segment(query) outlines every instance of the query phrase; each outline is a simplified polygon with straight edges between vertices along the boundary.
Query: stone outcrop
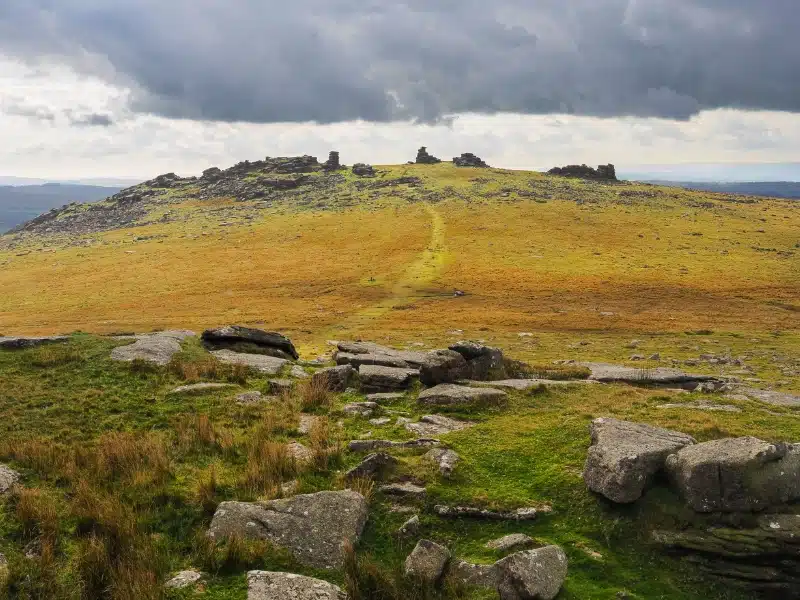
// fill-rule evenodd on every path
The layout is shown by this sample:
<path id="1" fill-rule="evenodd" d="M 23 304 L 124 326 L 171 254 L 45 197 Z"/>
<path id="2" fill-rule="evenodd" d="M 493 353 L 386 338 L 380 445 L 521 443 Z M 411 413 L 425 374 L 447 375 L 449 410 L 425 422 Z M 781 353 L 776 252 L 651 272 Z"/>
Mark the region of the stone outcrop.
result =
<path id="1" fill-rule="evenodd" d="M 464 358 L 467 364 L 464 377 L 471 380 L 480 380 L 503 379 L 505 376 L 503 352 L 499 349 L 475 342 L 467 341 L 462 341 L 450 346 L 449 350 L 456 352 Z"/>
<path id="2" fill-rule="evenodd" d="M 251 571 L 247 574 L 248 591 L 247 600 L 347 600 L 347 595 L 338 587 L 330 583 L 314 578 L 295 574 L 279 572 Z"/>
<path id="3" fill-rule="evenodd" d="M 374 169 L 371 165 L 362 163 L 355 163 L 352 168 L 352 173 L 360 177 L 375 177 L 376 174 Z"/>
<path id="4" fill-rule="evenodd" d="M 377 365 L 363 365 L 359 367 L 359 379 L 362 391 L 367 393 L 388 392 L 400 390 L 408 390 L 418 379 L 419 375 L 419 371 L 415 369 L 390 367 Z"/>
<path id="5" fill-rule="evenodd" d="M 670 478 L 692 509 L 698 512 L 757 512 L 787 504 L 800 499 L 800 444 L 771 443 L 752 437 L 741 437 L 716 440 L 686 447 L 668 457 L 666 463 Z"/>
<path id="6" fill-rule="evenodd" d="M 124 362 L 131 362 L 135 360 L 139 360 L 163 366 L 168 364 L 174 355 L 181 351 L 181 342 L 187 338 L 196 335 L 191 331 L 164 331 L 148 334 L 135 335 L 133 344 L 118 347 L 113 349 L 111 355 L 112 360 Z"/>
<path id="7" fill-rule="evenodd" d="M 638 423 L 633 423 L 610 418 L 598 418 L 593 421 L 590 427 L 592 444 L 589 450 L 584 469 L 584 480 L 588 488 L 617 503 L 629 503 L 638 499 L 653 476 L 662 469 L 668 456 L 684 447 L 696 443 L 693 438 L 685 434 Z"/>
<path id="8" fill-rule="evenodd" d="M 32 337 L 20 337 L 0 336 L 0 349 L 6 349 L 11 350 L 29 348 L 49 344 L 63 342 L 67 341 L 70 337 L 66 336 L 54 336 Z"/>
<path id="9" fill-rule="evenodd" d="M 474 423 L 455 419 L 440 415 L 425 415 L 416 423 L 408 423 L 405 425 L 406 429 L 418 435 L 425 437 L 432 437 L 449 433 L 454 431 L 458 431 L 472 427 Z"/>
<path id="10" fill-rule="evenodd" d="M 427 148 L 423 146 L 419 149 L 415 160 L 416 164 L 436 164 L 441 162 L 441 159 L 431 155 L 427 152 Z"/>
<path id="11" fill-rule="evenodd" d="M 393 467 L 398 463 L 397 459 L 386 453 L 382 452 L 368 455 L 361 463 L 348 471 L 345 475 L 345 480 L 350 481 L 361 478 L 375 478 L 381 475 Z"/>
<path id="12" fill-rule="evenodd" d="M 341 366 L 325 368 L 318 371 L 312 376 L 312 385 L 324 382 L 328 389 L 334 392 L 344 392 L 354 382 L 356 375 L 356 371 L 351 365 L 341 365 Z"/>
<path id="13" fill-rule="evenodd" d="M 493 565 L 473 564 L 460 559 L 451 561 L 447 570 L 448 577 L 452 578 L 455 581 L 466 585 L 482 587 L 490 589 L 496 589 L 497 585 L 497 573 L 494 563 Z"/>
<path id="14" fill-rule="evenodd" d="M 230 350 L 219 350 L 210 352 L 215 358 L 224 364 L 228 364 L 244 366 L 267 375 L 277 375 L 289 364 L 288 360 L 265 354 L 256 354 L 242 353 Z"/>
<path id="15" fill-rule="evenodd" d="M 665 385 L 685 386 L 692 390 L 700 383 L 718 381 L 714 376 L 690 374 L 678 369 L 662 367 L 651 369 L 630 367 L 605 363 L 598 363 L 588 362 L 578 364 L 589 368 L 591 372 L 590 379 L 606 383 L 621 383 Z"/>
<path id="16" fill-rule="evenodd" d="M 442 384 L 421 392 L 418 398 L 418 404 L 425 406 L 464 407 L 475 407 L 479 408 L 499 405 L 505 401 L 507 396 L 505 392 L 490 388 L 479 388 L 447 384 Z"/>
<path id="17" fill-rule="evenodd" d="M 234 325 L 203 331 L 202 339 L 208 348 L 215 350 L 227 349 L 250 354 L 263 354 L 289 360 L 297 360 L 299 356 L 291 340 L 279 333 L 265 331 L 257 329 Z"/>
<path id="18" fill-rule="evenodd" d="M 343 168 L 340 163 L 340 159 L 339 152 L 335 151 L 330 151 L 328 159 L 322 166 L 325 171 L 332 171 L 339 170 Z"/>
<path id="19" fill-rule="evenodd" d="M 468 377 L 468 367 L 467 362 L 461 354 L 452 350 L 436 350 L 426 354 L 424 361 L 420 365 L 420 380 L 427 386 L 434 386 L 445 383 L 451 383 Z"/>
<path id="20" fill-rule="evenodd" d="M 460 157 L 453 157 L 453 163 L 458 167 L 469 167 L 488 168 L 489 165 L 472 153 L 462 153 Z"/>
<path id="21" fill-rule="evenodd" d="M 405 562 L 405 574 L 429 585 L 435 584 L 442 576 L 444 572 L 451 555 L 448 549 L 429 540 L 420 540 L 412 552 L 407 558 Z"/>
<path id="22" fill-rule="evenodd" d="M 567 556 L 559 546 L 548 546 L 542 548 L 515 553 L 496 563 L 495 567 L 497 578 L 497 589 L 501 600 L 553 600 L 558 594 L 566 578 L 568 567 Z"/>
<path id="23" fill-rule="evenodd" d="M 616 181 L 617 179 L 614 164 L 601 165 L 596 169 L 591 168 L 585 165 L 570 165 L 563 167 L 556 167 L 548 171 L 548 174 L 569 177 L 600 180 L 611 180 Z"/>
<path id="24" fill-rule="evenodd" d="M 186 570 L 178 573 L 165 583 L 164 587 L 170 589 L 183 589 L 198 584 L 203 577 L 203 574 L 194 570 Z"/>
<path id="25" fill-rule="evenodd" d="M 342 567 L 344 562 L 344 542 L 355 544 L 362 533 L 368 514 L 368 505 L 364 497 L 352 490 L 321 492 L 261 503 L 224 502 L 219 505 L 212 520 L 208 534 L 212 539 L 219 540 L 234 536 L 263 539 L 288 550 L 302 563 L 312 567 L 325 569 Z"/>

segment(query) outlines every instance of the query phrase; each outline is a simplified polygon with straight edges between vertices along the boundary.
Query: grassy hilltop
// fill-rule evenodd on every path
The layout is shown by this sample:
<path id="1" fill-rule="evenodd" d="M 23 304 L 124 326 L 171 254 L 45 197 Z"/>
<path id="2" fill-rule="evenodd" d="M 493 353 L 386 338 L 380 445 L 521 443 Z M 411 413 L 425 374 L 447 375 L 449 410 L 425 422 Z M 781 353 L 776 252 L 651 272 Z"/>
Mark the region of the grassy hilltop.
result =
<path id="1" fill-rule="evenodd" d="M 718 400 L 738 411 L 664 410 L 664 403 L 717 403 L 718 396 L 627 385 L 586 385 L 510 393 L 506 406 L 449 413 L 478 424 L 440 437 L 462 457 L 453 479 L 445 479 L 413 450 L 393 450 L 399 475 L 426 485 L 427 498 L 412 503 L 422 519 L 419 537 L 399 538 L 394 533 L 410 515 L 392 511 L 395 502 L 364 480 L 357 485 L 371 499 L 368 526 L 345 571 L 320 572 L 298 564 L 283 550 L 237 540 L 214 548 L 203 535 L 220 501 L 275 498 L 285 482 L 296 479 L 300 494 L 345 487 L 341 474 L 364 457 L 345 450 L 348 440 L 412 438 L 396 417 L 415 419 L 432 411 L 416 404 L 416 389 L 378 410 L 391 421 L 377 424 L 344 411 L 345 404 L 365 399 L 360 393 L 324 394 L 301 382 L 275 402 L 245 406 L 233 400 L 245 390 L 270 391 L 270 376 L 220 364 L 192 337 L 166 367 L 111 361 L 112 349 L 131 342 L 103 334 L 206 327 L 235 323 L 283 332 L 296 343 L 303 359 L 331 353 L 327 340 L 363 339 L 415 350 L 443 347 L 460 339 L 483 339 L 551 379 L 581 376 L 581 368 L 552 364 L 556 360 L 627 362 L 633 353 L 655 358 L 630 363 L 643 369 L 690 361 L 692 372 L 748 378 L 784 392 L 800 393 L 800 202 L 755 199 L 621 182 L 584 181 L 529 172 L 456 167 L 449 164 L 376 167 L 377 178 L 360 178 L 349 172 L 267 175 L 244 167 L 235 185 L 171 178 L 155 180 L 94 206 L 72 205 L 0 239 L 0 332 L 4 335 L 74 333 L 65 344 L 0 352 L 0 460 L 21 472 L 23 488 L 0 502 L 0 550 L 9 562 L 0 572 L 0 597 L 45 600 L 245 600 L 247 569 L 283 570 L 320 577 L 347 587 L 354 600 L 496 599 L 498 594 L 475 588 L 411 589 L 398 572 L 419 538 L 434 539 L 468 562 L 490 564 L 502 556 L 484 544 L 507 533 L 527 533 L 539 544 L 559 544 L 569 556 L 569 574 L 558 600 L 616 599 L 747 600 L 753 593 L 708 577 L 696 564 L 668 554 L 651 540 L 654 529 L 681 529 L 698 521 L 671 489 L 659 484 L 633 505 L 617 506 L 587 491 L 581 475 L 589 443 L 588 424 L 595 417 L 610 416 L 683 431 L 702 441 L 748 434 L 772 441 L 800 441 L 799 409 L 741 398 Z M 525 524 L 439 519 L 430 509 L 439 502 L 504 510 L 549 504 L 553 511 Z M 208 574 L 200 588 L 166 591 L 160 586 L 171 574 L 192 566 Z M 174 387 L 201 381 L 231 383 L 234 387 L 188 396 L 170 394 Z M 300 465 L 286 454 L 286 443 L 295 439 L 313 451 L 311 464 Z M 312 429 L 301 431 L 300 411 L 319 417 Z M 272 192 L 245 200 L 254 188 L 262 179 Z"/>

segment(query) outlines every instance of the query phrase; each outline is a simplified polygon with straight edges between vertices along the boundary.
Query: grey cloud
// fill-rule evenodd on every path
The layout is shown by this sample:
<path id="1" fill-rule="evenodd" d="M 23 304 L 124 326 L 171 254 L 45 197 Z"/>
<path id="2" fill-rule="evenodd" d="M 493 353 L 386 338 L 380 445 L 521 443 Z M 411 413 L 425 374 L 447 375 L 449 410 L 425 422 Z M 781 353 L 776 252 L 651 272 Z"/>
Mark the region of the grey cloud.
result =
<path id="1" fill-rule="evenodd" d="M 513 0 L 371 0 L 228 0 L 115 0 L 4 0 L 0 6 L 0 51 L 27 59 L 54 55 L 78 69 L 122 82 L 134 90 L 130 106 L 134 111 L 199 120 L 264 122 L 297 121 L 335 122 L 348 120 L 385 121 L 413 119 L 431 123 L 453 113 L 476 112 L 566 113 L 595 116 L 657 116 L 684 120 L 704 109 L 725 107 L 800 111 L 800 47 L 795 43 L 794 26 L 800 13 L 796 0 Z"/>
<path id="2" fill-rule="evenodd" d="M 75 114 L 74 112 L 70 112 L 67 116 L 71 124 L 75 126 L 96 127 L 109 127 L 113 125 L 114 121 L 110 115 L 97 113 L 81 114 Z"/>

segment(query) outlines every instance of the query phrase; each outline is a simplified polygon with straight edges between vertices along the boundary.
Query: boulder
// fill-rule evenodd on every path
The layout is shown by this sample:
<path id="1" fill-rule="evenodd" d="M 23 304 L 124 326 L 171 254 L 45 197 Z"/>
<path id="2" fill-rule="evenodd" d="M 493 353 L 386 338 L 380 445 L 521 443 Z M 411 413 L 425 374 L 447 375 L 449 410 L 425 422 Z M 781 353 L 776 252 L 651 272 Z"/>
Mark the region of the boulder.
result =
<path id="1" fill-rule="evenodd" d="M 366 365 L 377 365 L 381 366 L 405 369 L 411 368 L 410 364 L 397 355 L 372 353 L 362 354 L 354 354 L 343 352 L 337 352 L 334 358 L 338 365 L 349 364 L 356 368 Z"/>
<path id="2" fill-rule="evenodd" d="M 181 589 L 189 587 L 198 583 L 203 578 L 203 574 L 194 570 L 186 570 L 178 573 L 172 578 L 165 583 L 165 588 L 172 589 Z"/>
<path id="3" fill-rule="evenodd" d="M 371 165 L 362 163 L 355 163 L 352 168 L 352 173 L 360 177 L 375 177 L 375 173 L 374 169 Z"/>
<path id="4" fill-rule="evenodd" d="M 406 429 L 418 435 L 425 437 L 432 437 L 452 432 L 466 429 L 473 426 L 474 423 L 455 419 L 439 415 L 427 415 L 420 418 L 420 422 L 416 423 L 408 423 L 405 425 Z"/>
<path id="5" fill-rule="evenodd" d="M 294 386 L 294 381 L 290 379 L 276 379 L 268 381 L 269 393 L 275 395 L 279 395 L 283 393 L 291 393 Z"/>
<path id="6" fill-rule="evenodd" d="M 439 505 L 435 505 L 434 511 L 439 517 L 446 518 L 469 518 L 486 520 L 505 521 L 531 521 L 536 519 L 540 513 L 547 513 L 552 511 L 549 507 L 536 508 L 530 507 L 526 508 L 522 508 L 507 512 L 499 511 L 494 511 L 472 507 Z"/>
<path id="7" fill-rule="evenodd" d="M 359 377 L 362 391 L 370 393 L 392 391 L 409 389 L 417 380 L 420 372 L 414 369 L 402 368 L 397 368 L 375 365 L 363 365 L 359 367 Z"/>
<path id="8" fill-rule="evenodd" d="M 287 549 L 303 564 L 317 568 L 341 568 L 344 563 L 344 542 L 355 544 L 360 537 L 368 516 L 368 504 L 362 495 L 349 490 L 341 491 L 327 491 L 260 503 L 224 502 L 219 505 L 212 520 L 208 534 L 213 540 L 221 540 L 235 535 L 251 538 L 265 539 L 276 545 Z"/>
<path id="9" fill-rule="evenodd" d="M 374 453 L 369 455 L 358 465 L 349 470 L 345 475 L 345 480 L 350 481 L 360 478 L 375 478 L 393 467 L 398 463 L 397 459 L 386 453 L 383 452 L 379 453 Z"/>
<path id="10" fill-rule="evenodd" d="M 297 463 L 302 464 L 310 463 L 313 458 L 314 454 L 312 450 L 296 441 L 293 441 L 287 445 L 287 452 Z"/>
<path id="11" fill-rule="evenodd" d="M 693 510 L 700 512 L 755 512 L 786 504 L 800 499 L 800 444 L 770 443 L 754 437 L 743 437 L 716 440 L 686 447 L 666 458 L 666 466 L 671 480 Z"/>
<path id="12" fill-rule="evenodd" d="M 332 171 L 339 170 L 343 168 L 340 163 L 340 157 L 339 152 L 335 151 L 330 151 L 328 160 L 322 165 L 323 169 L 327 171 Z"/>
<path id="13" fill-rule="evenodd" d="M 312 376 L 312 385 L 320 381 L 325 381 L 329 390 L 339 393 L 343 392 L 348 388 L 355 377 L 356 373 L 355 369 L 349 365 L 341 365 L 341 366 L 325 368 L 318 371 Z"/>
<path id="14" fill-rule="evenodd" d="M 427 360 L 428 352 L 399 350 L 370 342 L 360 341 L 356 342 L 337 342 L 337 357 L 350 357 L 340 359 L 344 362 L 350 362 L 356 367 L 362 364 L 383 364 L 383 366 L 393 366 L 405 368 L 418 368 Z M 358 359 L 353 359 L 353 355 L 362 357 Z"/>
<path id="15" fill-rule="evenodd" d="M 534 544 L 534 540 L 527 535 L 518 533 L 516 534 L 511 534 L 489 542 L 485 545 L 489 549 L 505 552 L 519 550 L 530 546 Z"/>
<path id="16" fill-rule="evenodd" d="M 203 331 L 202 338 L 206 345 L 214 349 L 238 349 L 243 348 L 246 353 L 261 353 L 289 360 L 297 360 L 299 356 L 291 340 L 279 333 L 265 331 L 257 329 L 234 325 Z"/>
<path id="17" fill-rule="evenodd" d="M 0 496 L 3 496 L 9 493 L 20 480 L 20 474 L 6 465 L 0 464 Z"/>
<path id="18" fill-rule="evenodd" d="M 140 360 L 163 366 L 168 364 L 174 355 L 181 351 L 181 342 L 188 337 L 193 337 L 196 333 L 189 331 L 166 331 L 154 333 L 134 336 L 134 343 L 113 349 L 111 355 L 112 360 L 123 362 L 131 362 L 135 360 Z"/>
<path id="19" fill-rule="evenodd" d="M 696 442 L 692 437 L 682 433 L 641 424 L 609 418 L 598 418 L 593 421 L 590 427 L 592 444 L 589 450 L 584 469 L 584 480 L 588 488 L 617 503 L 630 503 L 638 499 L 653 476 L 662 469 L 668 456 L 686 446 Z"/>
<path id="20" fill-rule="evenodd" d="M 467 367 L 465 371 L 465 378 L 473 380 L 478 380 L 501 379 L 505 377 L 504 366 L 504 357 L 502 351 L 497 348 L 487 346 L 476 342 L 465 341 L 461 341 L 450 346 L 449 349 L 462 355 L 467 363 Z"/>
<path id="21" fill-rule="evenodd" d="M 285 366 L 289 364 L 288 360 L 268 355 L 260 354 L 253 354 L 241 353 L 229 350 L 220 350 L 211 352 L 215 358 L 224 364 L 238 365 L 247 367 L 267 375 L 276 375 L 282 371 Z"/>
<path id="22" fill-rule="evenodd" d="M 406 575 L 419 580 L 429 585 L 435 584 L 442 576 L 444 572 L 451 555 L 448 549 L 434 542 L 427 540 L 420 540 L 412 552 L 407 558 L 405 562 L 405 571 Z"/>
<path id="23" fill-rule="evenodd" d="M 426 495 L 426 489 L 410 482 L 405 482 L 403 483 L 394 483 L 381 486 L 380 491 L 388 495 L 397 496 L 414 499 L 423 499 Z"/>
<path id="24" fill-rule="evenodd" d="M 338 587 L 325 581 L 305 576 L 288 573 L 278 572 L 250 571 L 247 575 L 248 591 L 247 600 L 347 600 L 347 595 Z"/>
<path id="25" fill-rule="evenodd" d="M 415 515 L 410 518 L 398 529 L 397 534 L 402 537 L 410 537 L 414 536 L 418 534 L 421 527 L 420 519 L 418 515 Z"/>
<path id="26" fill-rule="evenodd" d="M 458 167 L 470 167 L 487 168 L 490 166 L 481 159 L 475 155 L 471 153 L 462 153 L 461 157 L 453 157 L 453 163 Z"/>
<path id="27" fill-rule="evenodd" d="M 469 563 L 463 560 L 452 560 L 448 568 L 448 576 L 457 582 L 471 586 L 476 586 L 491 589 L 496 589 L 497 585 L 497 571 L 495 565 L 480 565 Z"/>
<path id="28" fill-rule="evenodd" d="M 493 406 L 503 403 L 507 396 L 505 392 L 491 388 L 478 388 L 448 384 L 442 384 L 423 391 L 418 398 L 418 403 L 424 406 L 483 407 Z"/>
<path id="29" fill-rule="evenodd" d="M 436 350 L 426 354 L 423 362 L 419 365 L 420 371 L 420 380 L 427 386 L 433 386 L 444 383 L 451 383 L 468 377 L 469 373 L 467 362 L 462 355 L 457 352 L 450 350 Z"/>
<path id="30" fill-rule="evenodd" d="M 436 464 L 441 475 L 448 478 L 451 477 L 454 470 L 460 460 L 460 456 L 455 452 L 451 450 L 438 448 L 434 448 L 424 455 L 423 459 Z"/>
<path id="31" fill-rule="evenodd" d="M 426 147 L 419 148 L 419 149 L 415 160 L 416 164 L 436 164 L 441 162 L 441 159 L 431 155 L 428 153 Z"/>
<path id="32" fill-rule="evenodd" d="M 370 402 L 358 402 L 354 403 L 350 403 L 344 406 L 342 410 L 345 414 L 354 415 L 358 415 L 366 417 L 371 416 L 379 407 L 376 403 Z"/>
<path id="33" fill-rule="evenodd" d="M 495 565 L 497 577 L 497 590 L 501 600 L 553 600 L 558 594 L 566 578 L 568 567 L 567 556 L 559 546 L 547 546 L 542 548 L 515 553 L 499 561 Z"/>

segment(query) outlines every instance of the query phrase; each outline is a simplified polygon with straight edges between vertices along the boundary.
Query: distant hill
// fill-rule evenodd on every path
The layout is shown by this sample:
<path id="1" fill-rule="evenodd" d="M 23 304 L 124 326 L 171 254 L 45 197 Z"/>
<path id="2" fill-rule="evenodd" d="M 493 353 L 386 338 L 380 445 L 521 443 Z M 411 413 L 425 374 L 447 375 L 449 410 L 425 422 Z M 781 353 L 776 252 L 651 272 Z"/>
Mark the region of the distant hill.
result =
<path id="1" fill-rule="evenodd" d="M 717 192 L 779 198 L 800 199 L 800 182 L 785 181 L 765 182 L 682 182 L 659 180 L 647 180 L 648 183 L 673 187 L 679 187 L 694 190 Z"/>
<path id="2" fill-rule="evenodd" d="M 8 230 L 54 208 L 74 202 L 95 202 L 117 193 L 122 188 L 85 185 L 57 184 L 45 184 L 43 185 L 0 186 L 0 233 Z"/>

